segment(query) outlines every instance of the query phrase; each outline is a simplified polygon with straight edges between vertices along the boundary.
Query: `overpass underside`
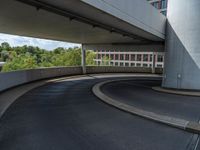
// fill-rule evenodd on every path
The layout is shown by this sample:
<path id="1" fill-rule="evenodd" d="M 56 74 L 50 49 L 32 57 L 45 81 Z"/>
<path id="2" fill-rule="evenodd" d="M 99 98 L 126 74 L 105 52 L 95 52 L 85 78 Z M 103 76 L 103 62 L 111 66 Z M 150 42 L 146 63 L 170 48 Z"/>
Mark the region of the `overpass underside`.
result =
<path id="1" fill-rule="evenodd" d="M 100 0 L 96 1 L 84 0 L 33 0 L 2 0 L 0 7 L 0 32 L 25 36 L 58 40 L 90 45 L 89 44 L 113 45 L 117 44 L 118 45 L 163 45 L 165 25 L 165 17 L 160 14 L 151 6 L 146 2 L 139 2 L 139 0 L 127 0 L 124 7 L 121 1 L 115 1 L 111 0 L 107 1 Z M 147 12 L 143 12 L 136 7 L 142 7 L 147 10 Z M 150 15 L 146 17 L 146 13 Z M 132 5 L 131 7 L 127 5 Z"/>

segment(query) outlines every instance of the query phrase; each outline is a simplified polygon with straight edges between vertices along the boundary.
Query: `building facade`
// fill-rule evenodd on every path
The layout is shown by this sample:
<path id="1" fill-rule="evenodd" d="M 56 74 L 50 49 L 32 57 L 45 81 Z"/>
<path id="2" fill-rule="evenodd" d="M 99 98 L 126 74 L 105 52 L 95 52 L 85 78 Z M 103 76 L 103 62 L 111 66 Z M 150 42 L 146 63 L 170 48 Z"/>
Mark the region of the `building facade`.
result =
<path id="1" fill-rule="evenodd" d="M 95 61 L 97 66 L 104 65 L 116 66 L 127 67 L 148 67 L 163 68 L 164 66 L 164 53 L 162 52 L 136 52 L 131 51 L 127 52 L 113 51 L 97 51 L 96 58 L 94 61 Z"/>
<path id="2" fill-rule="evenodd" d="M 159 10 L 162 14 L 166 16 L 167 14 L 167 8 L 168 0 L 146 0 L 149 1 L 155 8 L 159 9 Z"/>

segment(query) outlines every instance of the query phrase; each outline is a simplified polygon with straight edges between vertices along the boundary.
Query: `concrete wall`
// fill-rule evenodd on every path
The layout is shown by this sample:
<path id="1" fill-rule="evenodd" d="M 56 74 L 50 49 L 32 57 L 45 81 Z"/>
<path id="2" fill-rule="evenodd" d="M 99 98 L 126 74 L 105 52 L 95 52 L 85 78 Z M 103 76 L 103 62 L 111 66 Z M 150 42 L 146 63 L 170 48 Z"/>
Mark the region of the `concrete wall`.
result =
<path id="1" fill-rule="evenodd" d="M 199 28 L 200 22 L 200 0 L 170 0 L 168 6 L 168 12 L 167 16 L 168 16 L 167 30 L 166 45 L 165 62 L 165 66 L 163 83 L 163 87 L 171 88 L 196 90 L 200 90 L 200 26 Z"/>
<path id="2" fill-rule="evenodd" d="M 82 0 L 82 1 L 91 5 L 117 18 L 119 18 L 124 21 L 132 25 L 136 26 L 136 28 L 141 29 L 153 35 L 156 35 L 162 39 L 166 38 L 165 37 L 165 28 L 166 18 L 164 15 L 160 14 L 158 10 L 150 5 L 146 0 Z M 132 29 L 130 29 L 129 28 L 129 32 L 133 32 L 143 37 L 154 40 L 153 37 L 146 35 L 148 34 L 143 33 L 139 30 L 135 29 L 135 31 L 132 27 Z M 102 18 L 101 22 L 103 22 L 106 20 L 102 20 L 105 18 Z M 120 23 L 116 23 L 115 26 L 116 26 Z M 123 29 L 128 30 L 127 27 Z"/>
<path id="3" fill-rule="evenodd" d="M 13 87 L 27 83 L 39 80 L 57 77 L 74 75 L 78 75 L 82 74 L 82 67 L 60 67 L 56 68 L 50 68 L 36 69 L 19 71 L 4 73 L 0 73 L 0 92 L 1 92 Z M 101 73 L 150 73 L 152 72 L 151 68 L 143 68 L 123 67 L 115 67 L 103 66 L 99 67 L 95 66 L 87 66 L 87 68 L 86 69 L 88 74 Z M 158 69 L 157 67 L 156 72 L 157 74 L 162 73 L 162 69 Z"/>
<path id="4" fill-rule="evenodd" d="M 4 73 L 0 73 L 0 92 L 4 91 L 5 90 L 13 87 L 19 85 L 34 81 L 44 79 L 68 75 L 75 75 L 82 74 L 82 67 L 61 67 L 59 68 L 50 68 L 26 70 L 13 72 Z"/>
<path id="5" fill-rule="evenodd" d="M 93 66 L 88 66 L 86 69 L 86 70 L 88 74 L 99 73 L 152 73 L 152 69 L 150 68 L 134 67 L 120 67 L 104 66 L 97 66 L 99 67 Z M 162 69 L 156 68 L 155 72 L 157 73 L 155 74 L 160 74 L 162 73 Z"/>

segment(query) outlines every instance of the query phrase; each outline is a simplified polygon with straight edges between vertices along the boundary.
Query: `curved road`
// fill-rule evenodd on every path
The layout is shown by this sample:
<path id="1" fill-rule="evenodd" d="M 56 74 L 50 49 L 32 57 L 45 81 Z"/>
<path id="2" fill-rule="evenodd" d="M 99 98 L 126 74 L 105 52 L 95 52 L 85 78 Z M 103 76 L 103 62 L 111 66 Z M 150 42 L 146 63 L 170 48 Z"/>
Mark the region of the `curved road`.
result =
<path id="1" fill-rule="evenodd" d="M 79 80 L 68 80 L 60 82 L 48 84 L 30 91 L 21 97 L 13 104 L 9 108 L 0 120 L 0 150 L 190 150 L 199 149 L 196 145 L 199 136 L 187 132 L 157 123 L 126 113 L 104 103 L 94 96 L 91 89 L 94 84 L 109 79 L 103 78 L 86 77 Z M 123 90 L 124 86 L 119 88 Z M 154 83 L 159 84 L 156 80 Z M 140 89 L 136 90 L 139 92 Z"/>

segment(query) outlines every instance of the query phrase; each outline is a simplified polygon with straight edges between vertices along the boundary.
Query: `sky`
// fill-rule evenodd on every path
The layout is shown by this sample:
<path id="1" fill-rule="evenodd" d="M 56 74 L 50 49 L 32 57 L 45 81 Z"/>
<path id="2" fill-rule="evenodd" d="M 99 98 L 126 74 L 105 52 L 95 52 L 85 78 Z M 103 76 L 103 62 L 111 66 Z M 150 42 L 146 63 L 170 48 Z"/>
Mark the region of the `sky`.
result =
<path id="1" fill-rule="evenodd" d="M 52 50 L 58 47 L 62 47 L 67 48 L 76 46 L 80 46 L 80 44 L 71 43 L 65 42 L 56 41 L 43 39 L 35 38 L 26 37 L 13 35 L 5 34 L 0 33 L 0 44 L 4 42 L 8 42 L 12 47 L 17 46 L 21 46 L 25 45 L 32 46 L 38 46 L 40 48 L 48 50 Z"/>

